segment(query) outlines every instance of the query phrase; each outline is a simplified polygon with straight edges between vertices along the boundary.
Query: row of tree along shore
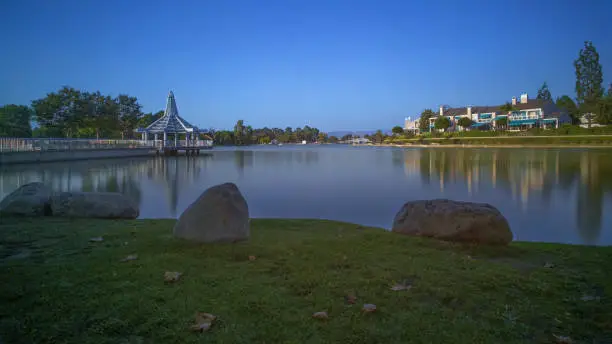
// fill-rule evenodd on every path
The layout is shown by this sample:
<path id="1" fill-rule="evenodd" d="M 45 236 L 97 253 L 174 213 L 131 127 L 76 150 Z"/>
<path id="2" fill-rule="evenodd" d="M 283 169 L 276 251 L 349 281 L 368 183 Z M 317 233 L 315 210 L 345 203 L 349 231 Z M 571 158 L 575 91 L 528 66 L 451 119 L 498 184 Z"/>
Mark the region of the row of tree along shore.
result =
<path id="1" fill-rule="evenodd" d="M 32 102 L 31 106 L 10 104 L 0 107 L 0 137 L 40 138 L 95 138 L 118 139 L 136 139 L 134 129 L 148 126 L 163 115 L 164 111 L 153 113 L 143 113 L 141 105 L 136 97 L 125 95 L 114 97 L 97 92 L 87 92 L 66 86 Z M 308 126 L 293 128 L 253 128 L 239 119 L 232 130 L 219 130 L 209 129 L 204 131 L 219 145 L 232 145 L 265 144 L 275 142 L 283 143 L 316 142 L 338 142 L 337 138 L 329 137 L 318 129 Z"/>

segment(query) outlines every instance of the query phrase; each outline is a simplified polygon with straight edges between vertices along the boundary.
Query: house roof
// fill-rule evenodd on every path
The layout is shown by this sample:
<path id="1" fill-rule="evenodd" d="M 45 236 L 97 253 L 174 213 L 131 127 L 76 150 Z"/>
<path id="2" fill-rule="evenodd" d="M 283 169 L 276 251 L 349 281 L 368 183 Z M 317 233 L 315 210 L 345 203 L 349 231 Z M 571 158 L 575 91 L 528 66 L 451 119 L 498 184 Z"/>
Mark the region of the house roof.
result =
<path id="1" fill-rule="evenodd" d="M 545 115 L 549 116 L 558 117 L 561 113 L 561 109 L 558 108 L 554 102 L 550 100 L 532 99 L 528 99 L 527 103 L 522 103 L 518 102 L 514 107 L 518 110 L 523 110 L 541 108 L 544 112 Z M 486 113 L 503 112 L 499 109 L 504 105 L 488 106 L 472 106 L 471 112 L 474 114 L 479 113 Z M 444 116 L 456 116 L 465 115 L 467 112 L 467 107 L 458 107 L 456 108 L 448 108 L 444 109 Z M 438 112 L 435 116 L 439 116 Z"/>
<path id="2" fill-rule="evenodd" d="M 192 125 L 181 117 L 179 115 L 174 95 L 171 90 L 168 95 L 166 108 L 163 116 L 144 129 L 143 131 L 151 133 L 161 133 L 165 132 L 170 133 L 176 133 L 199 132 L 198 128 Z"/>

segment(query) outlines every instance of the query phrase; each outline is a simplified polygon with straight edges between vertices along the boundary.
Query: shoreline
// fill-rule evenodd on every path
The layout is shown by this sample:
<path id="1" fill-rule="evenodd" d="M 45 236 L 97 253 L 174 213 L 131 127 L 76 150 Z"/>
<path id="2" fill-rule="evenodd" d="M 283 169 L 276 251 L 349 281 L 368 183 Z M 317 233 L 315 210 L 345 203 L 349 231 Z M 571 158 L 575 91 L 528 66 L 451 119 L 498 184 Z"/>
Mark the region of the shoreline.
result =
<path id="1" fill-rule="evenodd" d="M 436 143 L 428 144 L 356 144 L 352 146 L 390 147 L 403 148 L 590 148 L 597 148 L 612 149 L 612 145 L 582 144 L 440 144 Z"/>

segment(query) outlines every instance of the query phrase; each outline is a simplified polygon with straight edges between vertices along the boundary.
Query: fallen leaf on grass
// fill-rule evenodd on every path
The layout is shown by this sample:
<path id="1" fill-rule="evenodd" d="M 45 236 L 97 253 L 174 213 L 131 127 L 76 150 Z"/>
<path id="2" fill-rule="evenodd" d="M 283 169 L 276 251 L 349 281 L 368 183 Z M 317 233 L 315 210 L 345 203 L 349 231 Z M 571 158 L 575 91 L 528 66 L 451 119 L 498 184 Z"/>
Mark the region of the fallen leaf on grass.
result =
<path id="1" fill-rule="evenodd" d="M 345 297 L 345 301 L 349 304 L 355 304 L 357 299 L 357 298 L 354 294 L 350 294 L 346 296 Z"/>
<path id="2" fill-rule="evenodd" d="M 313 318 L 320 319 L 328 319 L 328 315 L 327 312 L 323 311 L 319 312 L 317 312 L 312 315 Z"/>
<path id="3" fill-rule="evenodd" d="M 585 295 L 580 299 L 583 301 L 600 301 L 600 297 L 599 296 Z"/>
<path id="4" fill-rule="evenodd" d="M 104 240 L 103 237 L 93 237 L 92 239 L 91 237 L 89 241 L 92 242 L 102 242 Z"/>
<path id="5" fill-rule="evenodd" d="M 391 289 L 393 291 L 398 291 L 407 290 L 411 289 L 412 286 L 410 282 L 409 281 L 405 281 L 402 283 L 398 283 L 392 286 Z"/>
<path id="6" fill-rule="evenodd" d="M 138 255 L 136 254 L 131 254 L 133 255 L 129 255 L 121 260 L 122 262 L 126 262 L 136 260 L 138 259 Z"/>
<path id="7" fill-rule="evenodd" d="M 376 305 L 372 304 L 364 304 L 362 311 L 366 313 L 370 313 L 376 311 Z"/>
<path id="8" fill-rule="evenodd" d="M 213 315 L 209 313 L 200 312 L 196 312 L 195 320 L 196 324 L 191 327 L 192 331 L 200 332 L 204 332 L 208 331 L 211 327 L 214 320 L 216 320 L 216 316 Z"/>
<path id="9" fill-rule="evenodd" d="M 256 260 L 256 256 L 252 255 L 251 255 L 248 257 L 250 261 L 252 261 Z"/>
<path id="10" fill-rule="evenodd" d="M 178 272 L 174 272 L 166 271 L 164 274 L 164 281 L 167 282 L 175 282 L 179 280 L 182 275 L 182 273 Z"/>
<path id="11" fill-rule="evenodd" d="M 573 343 L 572 339 L 569 337 L 565 336 L 561 336 L 553 334 L 554 337 L 556 341 L 556 343 L 563 344 L 569 344 Z"/>

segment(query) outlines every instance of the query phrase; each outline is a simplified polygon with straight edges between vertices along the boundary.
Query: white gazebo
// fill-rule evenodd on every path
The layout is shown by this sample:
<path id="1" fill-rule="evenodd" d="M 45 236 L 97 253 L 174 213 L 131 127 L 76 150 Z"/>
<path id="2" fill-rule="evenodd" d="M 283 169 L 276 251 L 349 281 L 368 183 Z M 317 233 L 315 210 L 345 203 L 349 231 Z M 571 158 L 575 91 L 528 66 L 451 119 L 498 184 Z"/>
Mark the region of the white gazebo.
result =
<path id="1" fill-rule="evenodd" d="M 200 141 L 200 136 L 201 132 L 199 128 L 191 124 L 179 116 L 174 94 L 170 91 L 167 98 L 167 102 L 164 115 L 145 128 L 140 128 L 135 131 L 141 133 L 143 141 L 149 141 L 151 133 L 156 146 L 180 148 L 192 148 L 201 147 L 203 148 L 212 146 L 212 142 L 208 136 L 204 141 Z M 179 135 L 185 135 L 185 140 L 179 140 Z M 158 139 L 160 134 L 162 135 L 162 140 Z"/>

